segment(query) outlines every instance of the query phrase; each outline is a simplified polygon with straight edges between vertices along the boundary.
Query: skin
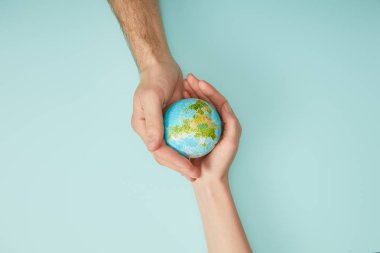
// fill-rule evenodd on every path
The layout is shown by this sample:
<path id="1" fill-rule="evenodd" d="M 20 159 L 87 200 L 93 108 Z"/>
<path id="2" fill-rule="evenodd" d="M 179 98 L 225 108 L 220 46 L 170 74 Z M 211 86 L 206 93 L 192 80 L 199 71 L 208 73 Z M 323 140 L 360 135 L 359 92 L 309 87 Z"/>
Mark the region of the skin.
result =
<path id="1" fill-rule="evenodd" d="M 180 173 L 185 176 L 190 180 L 199 177 L 200 173 L 199 169 L 193 166 L 188 159 L 180 155 L 174 150 L 167 146 L 163 138 L 163 111 L 174 102 L 183 98 L 183 80 L 182 73 L 180 68 L 173 58 L 169 50 L 164 33 L 158 3 L 154 0 L 108 0 L 118 20 L 127 40 L 139 70 L 140 76 L 140 81 L 135 92 L 133 102 L 133 114 L 131 120 L 132 127 L 145 143 L 148 149 L 159 163 Z"/>
<path id="2" fill-rule="evenodd" d="M 182 77 L 182 72 L 170 53 L 164 34 L 157 1 L 153 0 L 108 0 L 127 39 L 140 73 L 140 81 L 135 92 L 133 102 L 133 113 L 131 121 L 132 127 L 141 138 L 158 163 L 177 171 L 187 178 L 191 183 L 196 197 L 203 223 L 209 253 L 246 253 L 251 251 L 237 212 L 229 187 L 228 172 L 238 148 L 241 132 L 241 127 L 239 122 L 226 99 L 209 83 L 199 80 L 190 73 L 184 81 Z M 220 140 L 211 153 L 204 157 L 190 160 L 180 155 L 174 150 L 167 146 L 163 140 L 163 111 L 174 102 L 180 99 L 190 97 L 199 98 L 207 101 L 216 108 L 223 122 L 223 134 Z"/>
<path id="3" fill-rule="evenodd" d="M 221 117 L 223 124 L 223 133 L 220 140 L 210 154 L 204 157 L 193 159 L 190 161 L 202 172 L 200 177 L 192 182 L 193 189 L 197 200 L 203 224 L 209 253 L 245 253 L 252 252 L 242 226 L 231 194 L 228 176 L 228 172 L 237 151 L 242 130 L 238 120 L 225 97 L 220 94 L 213 86 L 205 81 L 200 81 L 190 73 L 184 81 L 184 98 L 193 97 L 202 99 L 207 101 L 215 107 Z"/>

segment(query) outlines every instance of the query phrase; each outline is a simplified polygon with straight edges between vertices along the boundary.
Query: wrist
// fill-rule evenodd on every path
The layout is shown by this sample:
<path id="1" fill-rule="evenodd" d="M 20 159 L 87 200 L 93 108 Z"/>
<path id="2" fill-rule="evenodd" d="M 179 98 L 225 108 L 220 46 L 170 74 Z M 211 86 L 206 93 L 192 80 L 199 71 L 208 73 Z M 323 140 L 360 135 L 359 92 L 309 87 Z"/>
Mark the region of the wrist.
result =
<path id="1" fill-rule="evenodd" d="M 159 55 L 155 54 L 152 54 L 146 55 L 145 60 L 140 63 L 138 67 L 139 67 L 139 71 L 140 73 L 145 71 L 151 68 L 154 68 L 158 66 L 167 65 L 177 65 L 177 64 L 174 59 L 169 52 L 165 53 L 160 53 Z"/>
<path id="2" fill-rule="evenodd" d="M 204 178 L 201 177 L 195 180 L 192 184 L 194 191 L 198 191 L 211 190 L 222 187 L 225 188 L 229 188 L 229 183 L 228 176 L 224 176 L 226 177 L 210 179 Z"/>
<path id="3" fill-rule="evenodd" d="M 219 202 L 223 199 L 230 198 L 231 194 L 229 184 L 227 179 L 219 180 L 203 180 L 199 178 L 192 183 L 192 184 L 195 195 L 199 205 L 204 207 L 205 206 L 213 206 Z"/>

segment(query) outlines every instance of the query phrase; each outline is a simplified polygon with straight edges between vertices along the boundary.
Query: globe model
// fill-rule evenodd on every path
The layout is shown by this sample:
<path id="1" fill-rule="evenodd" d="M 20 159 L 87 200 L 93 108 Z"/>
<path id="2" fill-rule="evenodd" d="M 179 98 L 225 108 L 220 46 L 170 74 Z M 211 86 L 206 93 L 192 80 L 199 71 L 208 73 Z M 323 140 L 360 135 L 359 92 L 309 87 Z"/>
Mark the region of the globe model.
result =
<path id="1" fill-rule="evenodd" d="M 181 154 L 189 158 L 195 158 L 203 156 L 209 153 L 214 147 L 219 140 L 222 132 L 221 120 L 216 110 L 207 102 L 199 99 L 191 98 L 187 98 L 176 102 L 169 107 L 164 116 L 164 135 L 167 145 L 171 147 Z"/>

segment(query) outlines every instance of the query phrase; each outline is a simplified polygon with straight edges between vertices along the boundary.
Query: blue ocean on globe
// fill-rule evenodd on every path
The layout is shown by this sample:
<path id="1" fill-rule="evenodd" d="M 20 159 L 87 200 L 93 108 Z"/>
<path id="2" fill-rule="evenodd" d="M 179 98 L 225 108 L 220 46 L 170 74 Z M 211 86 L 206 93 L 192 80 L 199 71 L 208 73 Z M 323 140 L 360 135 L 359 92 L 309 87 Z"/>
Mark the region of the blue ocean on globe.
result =
<path id="1" fill-rule="evenodd" d="M 207 155 L 215 146 L 219 140 L 222 132 L 222 126 L 220 118 L 215 108 L 205 101 L 193 98 L 188 98 L 176 102 L 169 107 L 164 116 L 164 137 L 167 144 L 181 154 L 189 158 L 197 158 Z"/>

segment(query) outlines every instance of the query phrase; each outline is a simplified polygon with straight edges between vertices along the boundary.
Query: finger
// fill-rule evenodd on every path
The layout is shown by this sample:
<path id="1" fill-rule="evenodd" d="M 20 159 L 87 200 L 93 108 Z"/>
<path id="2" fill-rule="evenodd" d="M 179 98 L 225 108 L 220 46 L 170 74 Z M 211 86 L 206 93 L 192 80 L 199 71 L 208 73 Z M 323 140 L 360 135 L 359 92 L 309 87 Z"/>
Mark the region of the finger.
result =
<path id="1" fill-rule="evenodd" d="M 131 118 L 131 125 L 134 131 L 139 135 L 141 139 L 145 142 L 146 138 L 145 125 L 145 120 L 143 115 L 144 114 L 138 111 L 134 111 Z"/>
<path id="2" fill-rule="evenodd" d="M 200 81 L 192 74 L 190 73 L 187 77 L 186 79 L 190 85 L 190 86 L 197 97 L 203 100 L 207 101 L 207 102 L 212 104 L 208 97 L 202 92 L 199 86 Z"/>
<path id="3" fill-rule="evenodd" d="M 229 142 L 230 147 L 236 148 L 239 142 L 240 137 L 241 133 L 241 126 L 237 118 L 225 97 L 218 92 L 213 86 L 205 81 L 200 81 L 199 86 L 202 91 L 211 101 L 214 104 L 220 115 L 224 124 L 223 133 L 221 143 L 225 142 Z"/>
<path id="4" fill-rule="evenodd" d="M 237 149 L 239 142 L 242 130 L 239 121 L 233 111 L 228 102 L 225 102 L 222 107 L 221 112 L 220 110 L 220 115 L 224 124 L 223 130 L 223 134 L 220 142 L 221 146 L 229 147 L 233 149 Z M 224 145 L 224 143 L 228 143 L 228 145 Z"/>
<path id="5" fill-rule="evenodd" d="M 221 110 L 223 105 L 227 102 L 226 98 L 222 95 L 210 84 L 203 80 L 199 82 L 199 87 L 202 92 L 211 102 L 215 106 L 219 113 Z"/>
<path id="6" fill-rule="evenodd" d="M 182 174 L 180 174 L 188 180 L 188 181 L 193 182 L 197 179 L 193 178 L 192 178 L 188 176 Z"/>
<path id="7" fill-rule="evenodd" d="M 155 160 L 161 165 L 165 167 L 171 168 L 173 165 L 170 163 L 157 157 L 155 157 Z M 197 179 L 193 178 L 189 177 L 189 176 L 182 174 L 182 172 L 176 169 L 172 169 L 178 172 L 184 177 L 191 182 L 195 181 Z"/>
<path id="8" fill-rule="evenodd" d="M 189 177 L 185 175 L 184 176 L 185 178 L 191 182 L 193 182 L 197 179 Z"/>
<path id="9" fill-rule="evenodd" d="M 155 160 L 161 165 L 165 167 L 169 168 L 181 174 L 182 175 L 183 175 L 181 171 L 172 163 L 168 161 L 164 160 L 157 156 L 154 156 Z"/>
<path id="10" fill-rule="evenodd" d="M 145 128 L 146 134 L 145 143 L 149 150 L 152 151 L 156 150 L 162 142 L 163 138 L 163 129 L 162 106 L 162 101 L 156 93 L 150 91 L 146 91 L 145 93 L 141 95 L 141 102 L 144 113 L 145 123 Z"/>
<path id="11" fill-rule="evenodd" d="M 189 93 L 189 91 L 188 93 L 185 89 L 183 92 L 183 97 L 186 98 L 190 98 L 191 97 Z"/>
<path id="12" fill-rule="evenodd" d="M 197 167 L 193 166 L 191 162 L 183 156 L 165 144 L 163 144 L 160 148 L 153 152 L 154 156 L 159 159 L 165 162 L 169 165 L 168 167 L 177 171 L 192 178 L 198 178 L 200 175 L 200 171 Z"/>
<path id="13" fill-rule="evenodd" d="M 184 84 L 185 92 L 186 90 L 189 94 L 191 98 L 198 98 L 198 96 L 197 96 L 187 80 L 185 78 L 184 80 Z"/>

